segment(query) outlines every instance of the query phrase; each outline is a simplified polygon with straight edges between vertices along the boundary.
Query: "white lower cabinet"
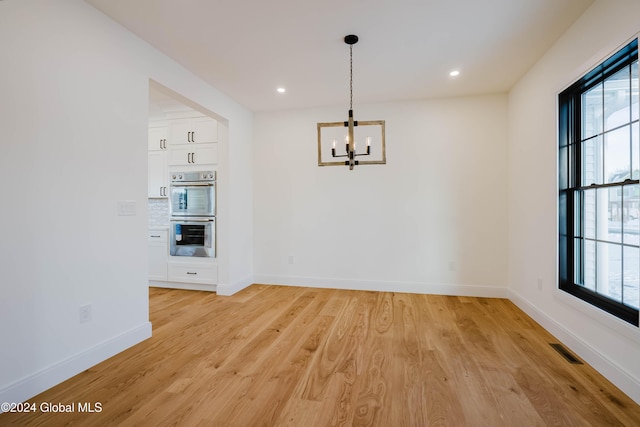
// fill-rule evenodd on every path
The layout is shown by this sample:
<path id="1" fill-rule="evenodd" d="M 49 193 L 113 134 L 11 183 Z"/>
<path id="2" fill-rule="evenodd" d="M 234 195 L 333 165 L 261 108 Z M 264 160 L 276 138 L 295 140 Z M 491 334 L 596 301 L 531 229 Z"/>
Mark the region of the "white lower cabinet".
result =
<path id="1" fill-rule="evenodd" d="M 208 285 L 213 285 L 217 284 L 217 264 L 188 262 L 169 262 L 168 267 L 168 281 L 187 283 L 194 283 Z"/>
<path id="2" fill-rule="evenodd" d="M 212 259 L 198 258 L 191 262 L 192 258 L 185 258 L 184 262 L 181 257 L 169 257 L 168 234 L 168 229 L 148 229 L 149 270 L 149 285 L 155 287 L 212 291 L 217 291 L 218 269 L 217 262 Z"/>
<path id="3" fill-rule="evenodd" d="M 166 281 L 167 279 L 168 247 L 167 230 L 150 229 L 148 232 L 149 269 L 148 275 L 149 280 Z"/>

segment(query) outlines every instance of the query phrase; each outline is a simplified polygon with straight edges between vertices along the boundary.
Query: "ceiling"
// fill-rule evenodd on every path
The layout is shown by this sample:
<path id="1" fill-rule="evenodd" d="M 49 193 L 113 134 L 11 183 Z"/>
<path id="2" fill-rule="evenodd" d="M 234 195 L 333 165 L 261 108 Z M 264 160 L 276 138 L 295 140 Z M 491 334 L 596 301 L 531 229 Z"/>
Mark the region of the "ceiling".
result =
<path id="1" fill-rule="evenodd" d="M 349 47 L 342 41 L 346 34 L 357 34 L 361 40 L 353 47 L 353 84 L 354 110 L 360 104 L 416 99 L 463 96 L 506 92 L 520 78 L 594 1 L 586 0 L 288 0 L 85 0 L 236 101 L 255 112 L 339 105 L 349 106 Z M 448 72 L 458 69 L 461 74 L 453 79 Z M 284 94 L 276 92 L 277 87 L 287 88 Z"/>

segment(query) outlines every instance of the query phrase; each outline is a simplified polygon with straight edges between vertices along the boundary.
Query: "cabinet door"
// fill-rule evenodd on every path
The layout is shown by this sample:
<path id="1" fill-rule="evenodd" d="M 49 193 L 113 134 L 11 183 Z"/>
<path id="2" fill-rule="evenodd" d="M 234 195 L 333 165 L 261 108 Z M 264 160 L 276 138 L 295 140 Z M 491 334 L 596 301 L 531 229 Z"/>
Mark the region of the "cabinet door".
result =
<path id="1" fill-rule="evenodd" d="M 170 151 L 169 164 L 173 166 L 194 165 L 207 165 L 216 164 L 218 161 L 217 148 L 217 144 L 200 144 L 185 148 L 174 148 Z"/>
<path id="2" fill-rule="evenodd" d="M 217 121 L 208 117 L 192 119 L 191 124 L 192 132 L 192 142 L 197 143 L 212 143 L 217 142 Z"/>
<path id="3" fill-rule="evenodd" d="M 166 126 L 162 127 L 150 127 L 148 131 L 148 151 L 158 151 L 167 149 L 167 127 Z"/>
<path id="4" fill-rule="evenodd" d="M 149 280 L 163 281 L 167 281 L 168 247 L 167 230 L 148 230 L 149 271 L 148 276 Z"/>
<path id="5" fill-rule="evenodd" d="M 206 146 L 200 146 L 192 150 L 193 154 L 191 158 L 193 164 L 216 164 L 218 160 L 217 157 L 217 144 L 206 144 Z"/>
<path id="6" fill-rule="evenodd" d="M 150 151 L 148 154 L 148 198 L 167 198 L 168 194 L 168 183 L 167 160 L 167 152 L 163 151 Z"/>
<path id="7" fill-rule="evenodd" d="M 181 119 L 177 120 L 170 120 L 170 138 L 172 145 L 182 145 L 191 143 L 191 132 L 192 132 L 190 119 Z"/>
<path id="8" fill-rule="evenodd" d="M 209 117 L 198 117 L 200 118 L 180 119 L 172 120 L 170 124 L 170 137 L 171 143 L 179 145 L 199 143 L 208 143 L 217 142 L 217 121 Z"/>

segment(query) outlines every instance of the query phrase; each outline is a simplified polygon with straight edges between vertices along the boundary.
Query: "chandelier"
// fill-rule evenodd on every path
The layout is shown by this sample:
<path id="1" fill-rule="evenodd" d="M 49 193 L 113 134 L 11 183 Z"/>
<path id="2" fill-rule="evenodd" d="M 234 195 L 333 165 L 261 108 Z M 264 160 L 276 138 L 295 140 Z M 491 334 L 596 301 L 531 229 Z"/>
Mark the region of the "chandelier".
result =
<path id="1" fill-rule="evenodd" d="M 385 135 L 385 120 L 367 121 L 355 121 L 353 114 L 353 45 L 358 42 L 358 37 L 354 35 L 347 35 L 343 40 L 349 46 L 350 56 L 349 107 L 348 120 L 343 122 L 333 122 L 317 123 L 318 139 L 318 166 L 349 166 L 350 171 L 357 165 L 378 164 L 386 164 Z M 344 154 L 336 154 L 336 150 L 342 150 L 336 146 L 344 146 Z M 371 156 L 366 160 L 356 160 L 361 156 Z M 345 160 L 333 160 L 338 158 L 345 158 Z M 377 152 L 371 146 L 379 148 Z M 362 150 L 358 153 L 358 147 Z"/>

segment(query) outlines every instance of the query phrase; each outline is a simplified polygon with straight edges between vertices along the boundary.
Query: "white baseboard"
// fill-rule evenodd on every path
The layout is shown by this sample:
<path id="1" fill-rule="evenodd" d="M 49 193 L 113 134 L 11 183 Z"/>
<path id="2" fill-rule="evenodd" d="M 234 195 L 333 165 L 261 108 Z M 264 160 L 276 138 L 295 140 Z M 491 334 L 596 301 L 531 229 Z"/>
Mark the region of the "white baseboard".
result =
<path id="1" fill-rule="evenodd" d="M 355 290 L 376 291 L 443 295 L 500 298 L 507 298 L 508 292 L 506 287 L 479 285 L 465 285 L 410 282 L 380 281 L 317 278 L 311 277 L 258 275 L 254 277 L 255 283 L 306 287 Z"/>
<path id="2" fill-rule="evenodd" d="M 640 381 L 634 378 L 609 359 L 604 356 L 597 350 L 579 338 L 564 326 L 553 319 L 540 310 L 519 294 L 510 289 L 509 294 L 509 299 L 544 328 L 610 381 L 637 403 L 640 404 Z"/>
<path id="3" fill-rule="evenodd" d="M 137 327 L 109 340 L 105 341 L 20 380 L 0 389 L 0 402 L 23 402 L 56 385 L 101 362 L 151 337 L 152 332 L 151 323 L 147 322 Z"/>
<path id="4" fill-rule="evenodd" d="M 234 294 L 249 286 L 254 283 L 253 277 L 249 276 L 242 280 L 232 284 L 217 284 L 217 295 L 229 296 Z"/>

